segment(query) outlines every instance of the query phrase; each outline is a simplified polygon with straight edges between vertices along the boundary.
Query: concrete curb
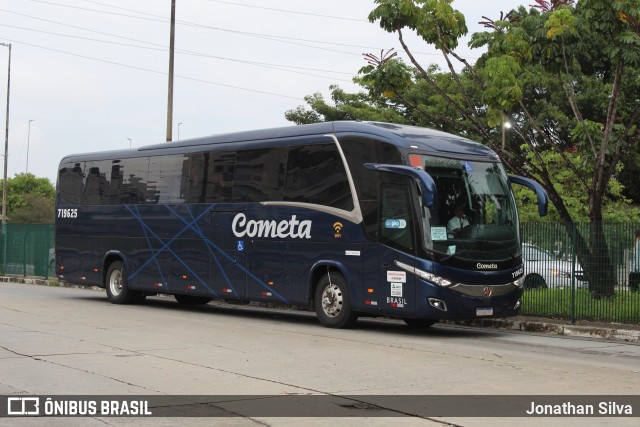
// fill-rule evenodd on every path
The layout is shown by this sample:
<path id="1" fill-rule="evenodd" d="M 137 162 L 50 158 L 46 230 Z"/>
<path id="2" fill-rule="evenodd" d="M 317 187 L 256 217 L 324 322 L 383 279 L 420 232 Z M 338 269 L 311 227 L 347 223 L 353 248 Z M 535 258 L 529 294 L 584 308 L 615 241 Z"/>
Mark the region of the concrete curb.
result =
<path id="1" fill-rule="evenodd" d="M 468 321 L 462 321 L 450 322 L 459 325 L 512 330 L 529 332 L 548 333 L 560 335 L 623 341 L 636 343 L 640 341 L 640 329 L 633 329 L 632 325 L 617 324 L 605 325 L 586 324 L 574 325 L 560 321 L 546 321 L 542 319 L 529 319 L 525 317 L 501 319 L 483 319 Z"/>
<path id="2" fill-rule="evenodd" d="M 559 335 L 622 341 L 636 343 L 640 343 L 640 325 L 634 330 L 634 325 L 614 324 L 600 324 L 586 323 L 578 325 L 573 325 L 559 320 L 555 321 L 550 319 L 530 318 L 520 316 L 515 318 L 501 319 L 481 319 L 465 321 L 445 321 L 444 323 L 466 326 L 513 330 L 528 332 L 549 333 Z M 95 286 L 89 287 L 69 284 L 52 279 L 45 279 L 25 277 L 0 277 L 0 283 L 7 282 L 74 288 L 90 289 L 103 291 L 103 289 Z"/>

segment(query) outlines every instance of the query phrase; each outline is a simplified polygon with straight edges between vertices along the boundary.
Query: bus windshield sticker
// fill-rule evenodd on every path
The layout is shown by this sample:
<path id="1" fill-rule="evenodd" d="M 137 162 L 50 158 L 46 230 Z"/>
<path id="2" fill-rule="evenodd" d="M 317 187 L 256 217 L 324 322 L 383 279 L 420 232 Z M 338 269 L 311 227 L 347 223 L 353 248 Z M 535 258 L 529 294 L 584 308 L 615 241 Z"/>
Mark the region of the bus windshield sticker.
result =
<path id="1" fill-rule="evenodd" d="M 466 172 L 473 172 L 473 168 L 470 162 L 464 162 L 464 168 Z"/>
<path id="2" fill-rule="evenodd" d="M 385 221 L 385 228 L 390 229 L 402 229 L 406 228 L 407 224 L 406 220 L 400 219 L 388 219 L 386 220 Z"/>
<path id="3" fill-rule="evenodd" d="M 237 243 L 237 251 L 239 252 L 243 252 L 244 250 L 244 241 L 242 240 L 238 240 Z"/>
<path id="4" fill-rule="evenodd" d="M 387 271 L 387 281 L 390 282 L 402 283 L 406 283 L 406 272 L 402 271 Z"/>
<path id="5" fill-rule="evenodd" d="M 452 246 L 448 246 L 447 251 L 447 255 L 454 255 L 456 252 L 456 245 L 450 245 Z"/>
<path id="6" fill-rule="evenodd" d="M 431 227 L 431 237 L 433 241 L 446 241 L 447 239 L 447 234 L 446 227 Z"/>

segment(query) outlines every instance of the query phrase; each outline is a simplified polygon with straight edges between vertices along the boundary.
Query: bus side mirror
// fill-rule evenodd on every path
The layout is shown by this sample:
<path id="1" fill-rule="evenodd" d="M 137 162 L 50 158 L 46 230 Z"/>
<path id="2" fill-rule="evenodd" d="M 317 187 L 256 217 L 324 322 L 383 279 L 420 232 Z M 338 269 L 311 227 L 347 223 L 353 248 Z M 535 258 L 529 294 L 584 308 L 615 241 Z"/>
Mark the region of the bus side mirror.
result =
<path id="1" fill-rule="evenodd" d="M 536 193 L 537 199 L 539 217 L 540 215 L 542 217 L 547 215 L 548 203 L 548 196 L 546 192 L 542 186 L 537 182 L 531 179 L 519 176 L 509 176 L 509 180 L 511 183 L 521 185 L 531 189 Z"/>
<path id="2" fill-rule="evenodd" d="M 415 168 L 410 166 L 385 164 L 366 163 L 365 167 L 370 170 L 381 172 L 393 173 L 410 177 L 414 180 L 420 189 L 423 205 L 429 208 L 434 208 L 436 199 L 436 187 L 435 182 L 431 176 L 426 172 L 424 170 Z"/>

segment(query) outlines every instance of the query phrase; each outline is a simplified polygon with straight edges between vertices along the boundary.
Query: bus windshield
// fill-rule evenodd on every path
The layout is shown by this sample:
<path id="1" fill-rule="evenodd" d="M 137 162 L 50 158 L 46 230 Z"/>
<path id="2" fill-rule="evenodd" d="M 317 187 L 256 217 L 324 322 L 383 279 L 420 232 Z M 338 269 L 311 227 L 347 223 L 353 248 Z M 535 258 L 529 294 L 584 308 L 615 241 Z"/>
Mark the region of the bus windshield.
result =
<path id="1" fill-rule="evenodd" d="M 421 167 L 432 177 L 436 185 L 437 197 L 435 206 L 423 212 L 424 249 L 440 256 L 440 260 L 452 258 L 492 261 L 511 259 L 519 254 L 519 229 L 515 202 L 511 192 L 507 175 L 501 163 L 464 160 L 414 154 L 409 157 L 412 165 Z"/>

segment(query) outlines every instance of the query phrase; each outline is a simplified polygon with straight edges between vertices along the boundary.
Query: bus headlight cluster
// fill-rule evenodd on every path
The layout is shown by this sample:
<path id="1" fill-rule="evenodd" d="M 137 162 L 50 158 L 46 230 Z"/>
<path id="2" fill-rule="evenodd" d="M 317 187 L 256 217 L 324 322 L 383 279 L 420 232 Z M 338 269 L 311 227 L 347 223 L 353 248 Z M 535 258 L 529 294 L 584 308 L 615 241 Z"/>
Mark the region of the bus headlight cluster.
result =
<path id="1" fill-rule="evenodd" d="M 408 265 L 398 261 L 395 261 L 395 264 L 400 268 L 410 273 L 414 274 L 423 279 L 442 287 L 450 287 L 457 284 L 440 276 L 430 273 L 424 271 Z"/>
<path id="2" fill-rule="evenodd" d="M 519 288 L 522 288 L 524 284 L 525 279 L 524 275 L 514 281 L 513 284 Z"/>

